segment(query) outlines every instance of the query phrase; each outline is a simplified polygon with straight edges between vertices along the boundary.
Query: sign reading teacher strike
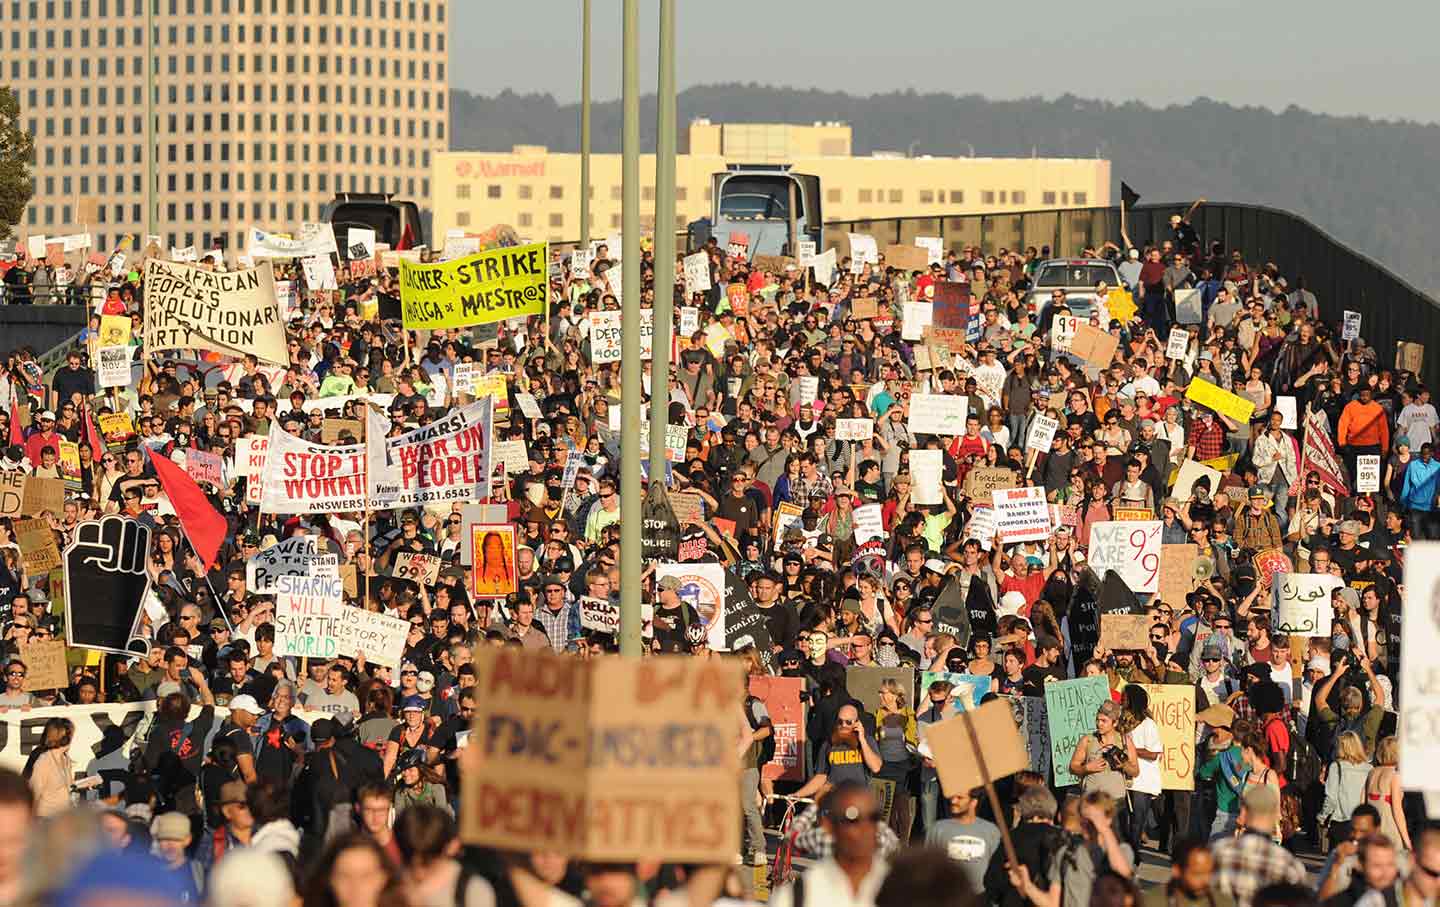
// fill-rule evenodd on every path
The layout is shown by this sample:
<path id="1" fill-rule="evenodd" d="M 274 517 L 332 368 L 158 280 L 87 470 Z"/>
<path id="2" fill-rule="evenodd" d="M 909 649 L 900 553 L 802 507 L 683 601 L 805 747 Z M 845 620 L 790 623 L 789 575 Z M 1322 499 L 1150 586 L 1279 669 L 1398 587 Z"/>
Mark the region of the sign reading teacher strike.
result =
<path id="1" fill-rule="evenodd" d="M 467 326 L 493 322 L 517 316 L 545 313 L 548 288 L 548 246 L 545 242 L 493 249 L 446 262 L 423 264 L 400 259 L 400 276 L 403 325 L 408 329 L 430 329 Z"/>
<path id="2" fill-rule="evenodd" d="M 602 659 L 583 661 L 550 653 L 487 647 L 476 651 L 475 717 L 469 746 L 482 748 L 481 758 L 462 777 L 461 833 L 466 843 L 520 850 L 542 849 L 594 861 L 631 861 L 661 852 L 676 862 L 728 862 L 739 847 L 740 806 L 734 791 L 738 769 L 735 739 L 741 675 L 722 660 L 659 656 L 642 660 Z"/>

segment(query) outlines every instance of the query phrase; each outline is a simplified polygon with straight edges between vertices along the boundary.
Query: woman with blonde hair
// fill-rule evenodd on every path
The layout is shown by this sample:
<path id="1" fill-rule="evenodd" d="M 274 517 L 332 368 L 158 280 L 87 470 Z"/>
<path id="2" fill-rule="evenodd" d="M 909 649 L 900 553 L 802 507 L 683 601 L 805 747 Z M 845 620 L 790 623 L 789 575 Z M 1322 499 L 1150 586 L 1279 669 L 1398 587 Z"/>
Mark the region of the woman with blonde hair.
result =
<path id="1" fill-rule="evenodd" d="M 916 715 L 908 703 L 907 693 L 897 680 L 889 677 L 881 683 L 879 690 L 880 706 L 875 712 L 878 748 L 883 764 L 873 781 L 878 797 L 880 787 L 884 786 L 886 795 L 880 802 L 890 801 L 888 824 L 903 843 L 907 841 L 914 816 L 915 792 L 910 789 L 910 777 L 918 762 L 918 743 Z"/>
<path id="2" fill-rule="evenodd" d="M 1375 766 L 1366 777 L 1364 788 L 1366 802 L 1375 807 L 1380 814 L 1381 823 L 1379 831 L 1408 852 L 1412 850 L 1412 844 L 1403 808 L 1403 789 L 1398 766 L 1399 749 L 1397 737 L 1391 735 L 1380 740 L 1375 749 Z"/>
<path id="3" fill-rule="evenodd" d="M 1326 772 L 1324 802 L 1319 818 L 1322 824 L 1328 822 L 1330 842 L 1349 840 L 1349 820 L 1356 807 L 1366 802 L 1366 782 L 1373 767 L 1367 756 L 1362 738 L 1355 731 L 1345 731 L 1337 739 L 1335 755 Z"/>

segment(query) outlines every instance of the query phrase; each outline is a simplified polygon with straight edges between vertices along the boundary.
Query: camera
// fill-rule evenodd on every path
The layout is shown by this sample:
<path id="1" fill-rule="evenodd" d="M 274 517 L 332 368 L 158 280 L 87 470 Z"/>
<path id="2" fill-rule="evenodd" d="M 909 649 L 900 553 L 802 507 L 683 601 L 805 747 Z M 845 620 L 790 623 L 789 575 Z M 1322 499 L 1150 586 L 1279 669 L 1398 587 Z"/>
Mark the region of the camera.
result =
<path id="1" fill-rule="evenodd" d="M 1104 747 L 1101 751 L 1100 756 L 1106 763 L 1110 769 L 1118 772 L 1122 770 L 1126 760 L 1126 755 L 1123 749 L 1114 745 Z"/>

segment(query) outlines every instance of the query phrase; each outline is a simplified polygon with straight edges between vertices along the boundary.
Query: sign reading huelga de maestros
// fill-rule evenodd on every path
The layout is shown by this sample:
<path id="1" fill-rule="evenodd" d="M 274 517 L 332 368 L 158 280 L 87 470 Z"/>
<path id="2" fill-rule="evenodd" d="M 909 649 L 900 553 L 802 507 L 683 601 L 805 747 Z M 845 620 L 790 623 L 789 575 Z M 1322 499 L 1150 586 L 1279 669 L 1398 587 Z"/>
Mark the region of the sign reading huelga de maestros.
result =
<path id="1" fill-rule="evenodd" d="M 404 326 L 411 329 L 457 327 L 488 323 L 522 315 L 539 314 L 545 312 L 548 281 L 548 246 L 545 242 L 493 249 L 446 262 L 423 264 L 400 260 L 402 314 Z"/>
<path id="2" fill-rule="evenodd" d="M 369 494 L 373 506 L 380 509 L 437 503 L 476 501 L 489 496 L 491 461 L 491 415 L 494 399 L 487 396 L 421 428 L 397 437 L 387 438 L 386 418 L 367 408 L 367 418 L 372 421 L 367 430 L 369 466 L 368 472 Z"/>
<path id="3" fill-rule="evenodd" d="M 148 350 L 181 349 L 207 349 L 237 357 L 252 353 L 261 360 L 284 366 L 288 361 L 284 324 L 276 294 L 272 266 L 268 261 L 253 269 L 227 272 L 210 271 L 194 266 L 151 258 L 147 260 L 145 282 L 145 345 Z"/>

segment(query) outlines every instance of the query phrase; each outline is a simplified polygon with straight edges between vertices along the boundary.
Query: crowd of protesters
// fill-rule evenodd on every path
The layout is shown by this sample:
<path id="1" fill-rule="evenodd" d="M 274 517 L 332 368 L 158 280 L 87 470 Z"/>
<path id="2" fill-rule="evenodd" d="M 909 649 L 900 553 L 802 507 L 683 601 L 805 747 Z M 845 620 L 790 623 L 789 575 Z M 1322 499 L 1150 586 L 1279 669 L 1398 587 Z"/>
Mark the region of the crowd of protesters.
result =
<path id="1" fill-rule="evenodd" d="M 1429 903 L 1440 890 L 1440 837 L 1402 781 L 1395 732 L 1403 562 L 1408 541 L 1440 535 L 1433 439 L 1440 421 L 1416 375 L 1389 368 L 1363 340 L 1340 340 L 1340 300 L 1316 299 L 1300 278 L 1206 240 L 1178 215 L 1171 234 L 1140 247 L 1062 250 L 1113 261 L 1132 302 L 1131 318 L 1088 304 L 1073 311 L 1117 341 L 1113 362 L 1088 365 L 1053 345 L 1056 317 L 1072 312 L 1063 289 L 1027 303 L 1043 250 L 950 248 L 924 271 L 842 261 L 828 286 L 791 264 L 765 271 L 713 240 L 704 247 L 712 289 L 688 295 L 678 259 L 676 304 L 698 309 L 696 330 L 676 340 L 669 421 L 687 432 L 671 490 L 699 493 L 701 514 L 680 529 L 689 559 L 726 562 L 763 612 L 769 651 L 744 650 L 751 672 L 805 678 L 810 778 L 777 792 L 820 801 L 798 839 L 814 865 L 770 894 L 775 903 L 1203 904 Z M 582 864 L 554 854 L 460 849 L 455 822 L 474 700 L 476 647 L 521 646 L 592 659 L 619 652 L 615 638 L 581 626 L 581 597 L 620 600 L 618 362 L 594 363 L 588 313 L 617 308 L 618 252 L 600 244 L 582 277 L 568 253 L 553 252 L 549 314 L 478 330 L 403 331 L 394 270 L 352 278 L 341 264 L 339 291 L 305 291 L 289 326 L 289 365 L 140 352 L 134 386 L 103 394 L 89 365 L 104 315 L 131 315 L 138 347 L 145 294 L 139 271 L 92 274 L 107 294 L 67 362 L 47 375 L 31 349 L 13 352 L 0 379 L 0 434 L 12 440 L 3 467 L 60 477 L 58 441 L 77 443 L 80 464 L 62 511 L 46 514 L 62 550 L 79 521 L 118 512 L 154 527 L 149 569 L 161 611 L 144 613 L 149 655 L 74 666 L 68 688 L 25 693 L 22 645 L 65 636 L 52 575 L 28 575 L 9 519 L 0 519 L 0 584 L 8 662 L 0 709 L 154 700 L 155 708 L 129 740 L 124 778 L 75 811 L 69 721 L 50 718 L 22 776 L 0 775 L 0 903 L 105 903 L 102 892 L 132 892 L 138 903 L 380 905 L 621 903 L 754 897 L 754 876 L 728 867 Z M 211 451 L 234 466 L 236 440 L 280 427 L 319 442 L 328 417 L 357 418 L 361 395 L 383 395 L 397 432 L 430 422 L 455 405 L 454 368 L 472 360 L 507 376 L 508 410 L 495 439 L 525 441 L 529 469 L 506 472 L 494 495 L 517 530 L 513 592 L 477 597 L 461 555 L 469 532 L 461 505 L 371 513 L 259 514 L 236 468 L 208 496 L 230 526 L 219 563 L 209 572 L 194 554 L 145 457 Z M 993 695 L 1041 695 L 1048 683 L 1099 674 L 1113 691 L 1068 763 L 1079 784 L 1056 789 L 1052 776 L 1024 772 L 1001 781 L 998 815 L 983 791 L 942 791 L 923 744 L 924 726 L 949 714 L 950 684 L 885 688 L 875 711 L 846 689 L 849 664 L 990 675 Z M 292 535 L 311 535 L 359 575 L 351 602 L 410 621 L 403 664 L 393 670 L 346 656 L 327 661 L 276 656 L 273 600 L 246 589 L 246 560 Z M 1198 584 L 1180 600 L 1138 596 L 1152 623 L 1148 650 L 1105 651 L 1080 628 L 1103 583 L 1085 559 L 1091 528 L 1120 508 L 1149 510 L 1167 541 L 1196 544 Z M 1077 517 L 1043 541 L 1007 545 L 970 531 L 979 505 L 965 493 L 969 470 L 1001 465 Z M 1197 724 L 1193 791 L 1161 789 L 1159 737 L 1142 682 L 1193 686 Z M 1292 571 L 1338 576 L 1328 637 L 1287 637 L 1272 614 L 1272 573 L 1255 556 L 1285 556 Z M 740 864 L 764 865 L 777 787 L 759 773 L 774 727 L 762 704 L 747 699 Z M 646 574 L 647 652 L 709 656 L 703 619 L 673 581 Z M 902 320 L 948 281 L 968 284 L 978 324 L 945 364 Z M 914 434 L 908 426 L 912 394 L 929 391 L 969 399 L 963 435 Z M 1322 413 L 1345 466 L 1336 474 L 1307 468 L 1303 426 Z M 1186 399 L 1196 377 L 1254 403 L 1248 425 Z M 942 452 L 941 504 L 916 504 L 911 451 Z M 856 558 L 854 510 L 882 504 L 883 556 Z M 445 563 L 432 586 L 390 576 L 397 555 L 433 553 Z M 10 293 L 56 281 L 44 263 L 6 261 Z M 1191 459 L 1220 469 L 1179 500 L 1174 471 Z M 1144 852 L 1171 863 L 1171 880 L 1142 890 L 1136 875 Z M 1381 455 L 1379 491 L 1355 490 L 1356 457 Z M 133 416 L 135 438 L 102 438 L 94 426 L 117 411 Z M 1060 420 L 1049 451 L 1031 449 L 1030 428 L 1039 415 Z M 873 418 L 873 437 L 837 441 L 836 419 Z M 1175 294 L 1199 289 L 1199 324 L 1176 313 Z M 1166 358 L 1170 326 L 1189 332 L 1184 358 Z M 643 252 L 644 304 L 652 303 L 654 260 Z M 1006 861 L 1001 826 L 1015 842 L 1017 864 Z M 1296 854 L 1325 858 L 1317 873 Z"/>

